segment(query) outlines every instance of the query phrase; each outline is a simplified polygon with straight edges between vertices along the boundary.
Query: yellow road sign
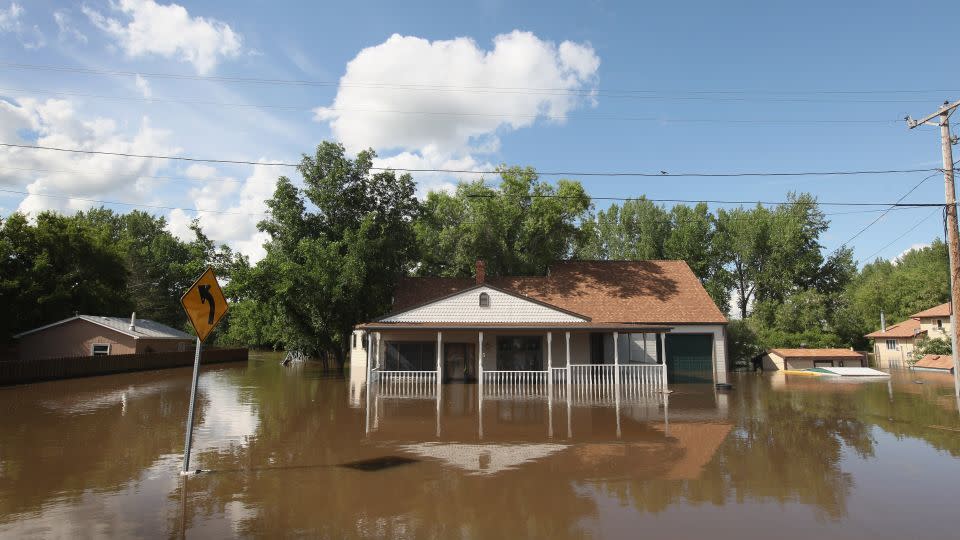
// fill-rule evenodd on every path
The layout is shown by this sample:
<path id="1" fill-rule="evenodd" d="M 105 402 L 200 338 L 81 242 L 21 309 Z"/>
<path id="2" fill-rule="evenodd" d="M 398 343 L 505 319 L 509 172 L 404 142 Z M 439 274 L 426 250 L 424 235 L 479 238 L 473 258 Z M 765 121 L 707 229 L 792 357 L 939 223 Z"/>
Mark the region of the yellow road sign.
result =
<path id="1" fill-rule="evenodd" d="M 203 342 L 226 314 L 228 310 L 228 304 L 212 268 L 207 268 L 205 272 L 200 276 L 181 298 L 181 303 L 187 314 L 201 342 Z"/>

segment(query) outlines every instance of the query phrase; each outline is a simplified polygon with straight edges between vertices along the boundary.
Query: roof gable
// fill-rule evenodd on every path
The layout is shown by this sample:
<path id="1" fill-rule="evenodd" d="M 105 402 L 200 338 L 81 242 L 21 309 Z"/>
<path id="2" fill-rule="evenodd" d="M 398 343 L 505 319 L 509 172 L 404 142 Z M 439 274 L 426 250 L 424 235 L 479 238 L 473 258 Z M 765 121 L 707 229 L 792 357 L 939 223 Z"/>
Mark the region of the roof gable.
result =
<path id="1" fill-rule="evenodd" d="M 577 314 L 535 299 L 493 286 L 484 284 L 468 288 L 381 318 L 380 322 L 460 322 L 483 323 L 518 322 L 581 322 L 590 321 L 589 317 Z M 485 307 L 480 305 L 480 297 L 484 293 L 489 299 L 489 305 Z"/>

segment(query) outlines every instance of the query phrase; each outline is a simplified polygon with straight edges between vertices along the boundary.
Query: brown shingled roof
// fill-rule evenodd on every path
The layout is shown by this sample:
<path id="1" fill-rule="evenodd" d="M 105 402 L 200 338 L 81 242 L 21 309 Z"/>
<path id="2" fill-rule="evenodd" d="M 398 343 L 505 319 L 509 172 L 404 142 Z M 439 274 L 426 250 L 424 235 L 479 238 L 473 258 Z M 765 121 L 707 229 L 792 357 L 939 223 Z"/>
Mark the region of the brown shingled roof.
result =
<path id="1" fill-rule="evenodd" d="M 632 322 L 642 323 L 721 324 L 728 322 L 685 261 L 658 260 L 654 261 L 563 261 L 552 265 L 547 276 L 490 277 L 486 281 L 491 285 L 587 316 L 597 323 Z M 476 280 L 469 278 L 427 278 L 402 278 L 395 293 L 394 311 L 399 311 L 474 286 Z"/>
<path id="2" fill-rule="evenodd" d="M 920 360 L 916 362 L 915 367 L 934 369 L 951 370 L 953 366 L 953 360 L 951 355 L 943 355 L 927 354 Z"/>
<path id="3" fill-rule="evenodd" d="M 866 335 L 865 337 L 873 339 L 894 338 L 909 338 L 914 337 L 920 333 L 920 321 L 917 319 L 909 319 L 888 327 L 885 332 L 879 330 Z"/>
<path id="4" fill-rule="evenodd" d="M 950 303 L 944 303 L 939 305 L 920 312 L 912 315 L 913 318 L 930 317 L 948 317 L 950 314 Z"/>
<path id="5" fill-rule="evenodd" d="M 863 359 L 862 353 L 847 349 L 833 348 L 831 349 L 771 349 L 769 352 L 785 358 L 805 358 L 828 359 L 841 359 L 854 358 Z"/>

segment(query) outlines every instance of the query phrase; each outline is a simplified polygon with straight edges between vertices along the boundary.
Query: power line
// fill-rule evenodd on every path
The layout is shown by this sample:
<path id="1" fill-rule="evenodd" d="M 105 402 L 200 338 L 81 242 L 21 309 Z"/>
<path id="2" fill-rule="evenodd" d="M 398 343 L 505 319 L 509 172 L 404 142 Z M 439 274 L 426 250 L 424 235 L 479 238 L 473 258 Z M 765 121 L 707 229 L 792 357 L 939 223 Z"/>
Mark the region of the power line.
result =
<path id="1" fill-rule="evenodd" d="M 913 169 L 862 170 L 834 171 L 766 172 L 716 173 L 671 173 L 665 170 L 658 173 L 622 172 L 535 172 L 540 176 L 588 176 L 611 177 L 745 177 L 792 177 L 815 176 L 839 176 L 897 174 L 924 172 L 943 172 L 940 168 L 919 168 Z M 0 146 L 7 147 L 95 155 L 102 155 L 146 159 L 161 159 L 193 162 L 290 167 L 299 167 L 299 163 L 220 159 L 148 154 L 142 154 L 74 149 L 36 145 L 17 144 L 0 142 Z M 459 174 L 501 174 L 500 170 L 479 170 L 428 168 L 370 167 L 371 170 L 383 171 L 444 173 Z"/>
<path id="2" fill-rule="evenodd" d="M 577 112 L 577 119 L 675 123 L 736 124 L 753 125 L 757 124 L 776 125 L 863 124 L 886 124 L 895 125 L 901 123 L 902 119 L 883 120 L 871 119 L 852 119 L 848 120 L 816 119 L 793 120 L 785 119 L 742 119 L 676 118 L 652 116 L 630 116 L 610 114 Z M 152 98 L 94 94 L 19 88 L 0 88 L 0 91 L 13 92 L 22 92 L 60 96 L 81 97 L 94 99 L 151 103 L 193 105 L 298 111 L 313 111 L 319 107 L 315 105 L 290 105 L 222 102 L 218 101 L 171 98 Z M 472 117 L 511 118 L 565 120 L 571 115 L 495 113 L 485 113 L 473 112 L 352 108 L 325 107 L 324 110 L 347 113 Z"/>
<path id="3" fill-rule="evenodd" d="M 166 73 L 95 69 L 70 66 L 43 65 L 8 62 L 0 62 L 0 67 L 10 69 L 61 72 L 82 74 L 142 77 L 158 79 L 191 80 L 236 83 L 267 84 L 293 86 L 380 88 L 402 90 L 457 91 L 499 93 L 542 93 L 558 95 L 590 97 L 600 95 L 611 97 L 632 97 L 666 99 L 709 99 L 744 100 L 744 98 L 713 98 L 712 96 L 747 95 L 838 95 L 925 94 L 951 92 L 956 90 L 907 90 L 903 89 L 885 90 L 810 90 L 803 91 L 748 90 L 707 90 L 677 91 L 658 89 L 575 90 L 561 87 L 534 87 L 459 85 L 424 83 L 353 82 L 314 80 L 194 75 Z M 891 102 L 891 100 L 879 100 L 878 102 Z M 893 102 L 915 102 L 911 100 Z M 860 98 L 857 102 L 866 102 Z"/>
<path id="4" fill-rule="evenodd" d="M 268 216 L 270 213 L 256 213 L 207 210 L 193 208 L 166 206 L 152 205 L 85 198 L 81 197 L 42 193 L 33 193 L 24 191 L 4 189 L 0 189 L 0 192 L 27 195 L 58 199 L 75 200 L 100 204 L 115 205 L 156 209 L 165 210 L 177 210 L 228 215 Z"/>
<path id="5" fill-rule="evenodd" d="M 867 225 L 860 230 L 836 249 L 838 251 L 847 245 L 886 216 L 891 209 L 897 206 L 908 196 L 925 182 L 939 173 L 935 172 L 921 180 L 903 195 L 883 213 Z M 944 205 L 938 205 L 942 207 Z"/>
<path id="6" fill-rule="evenodd" d="M 939 209 L 934 209 L 934 211 L 929 214 L 903 233 L 870 255 L 861 260 L 868 262 L 887 248 L 901 239 L 927 221 L 932 217 L 938 213 Z"/>

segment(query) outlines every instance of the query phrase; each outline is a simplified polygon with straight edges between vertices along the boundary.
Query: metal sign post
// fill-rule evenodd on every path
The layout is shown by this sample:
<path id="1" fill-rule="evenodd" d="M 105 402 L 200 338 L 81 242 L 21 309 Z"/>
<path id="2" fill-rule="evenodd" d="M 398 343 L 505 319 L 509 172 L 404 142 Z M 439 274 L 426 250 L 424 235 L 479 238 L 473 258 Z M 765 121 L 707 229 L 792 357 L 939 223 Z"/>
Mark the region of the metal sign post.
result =
<path id="1" fill-rule="evenodd" d="M 190 474 L 189 467 L 192 442 L 192 437 L 194 417 L 194 412 L 198 382 L 199 368 L 202 344 L 198 336 L 196 341 L 196 345 L 190 397 L 185 438 L 185 445 L 182 475 Z"/>
<path id="2" fill-rule="evenodd" d="M 207 268 L 181 298 L 181 304 L 185 310 L 191 323 L 196 331 L 197 335 L 190 398 L 186 428 L 183 467 L 180 475 L 190 475 L 201 470 L 190 471 L 189 465 L 191 452 L 195 405 L 198 382 L 202 344 L 226 314 L 228 309 L 228 304 L 212 268 Z"/>

